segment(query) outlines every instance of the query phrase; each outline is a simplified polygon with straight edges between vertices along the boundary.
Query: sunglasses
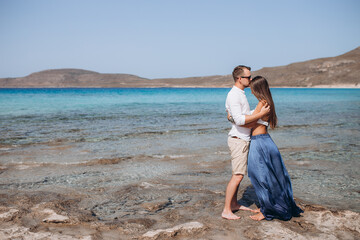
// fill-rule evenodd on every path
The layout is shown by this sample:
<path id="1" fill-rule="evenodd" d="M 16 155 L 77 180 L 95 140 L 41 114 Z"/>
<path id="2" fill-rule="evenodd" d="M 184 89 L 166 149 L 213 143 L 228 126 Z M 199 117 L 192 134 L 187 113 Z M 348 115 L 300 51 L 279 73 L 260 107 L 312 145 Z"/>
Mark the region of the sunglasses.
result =
<path id="1" fill-rule="evenodd" d="M 250 80 L 251 79 L 251 75 L 249 76 L 241 76 L 241 78 L 248 78 Z"/>

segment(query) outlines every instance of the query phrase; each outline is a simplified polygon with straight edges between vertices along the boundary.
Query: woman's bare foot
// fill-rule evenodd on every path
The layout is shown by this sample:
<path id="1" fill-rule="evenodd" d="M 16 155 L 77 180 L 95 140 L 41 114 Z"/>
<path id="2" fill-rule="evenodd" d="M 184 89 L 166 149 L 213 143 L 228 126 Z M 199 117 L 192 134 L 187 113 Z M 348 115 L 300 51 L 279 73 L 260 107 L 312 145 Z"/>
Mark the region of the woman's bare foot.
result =
<path id="1" fill-rule="evenodd" d="M 264 215 L 260 212 L 257 214 L 249 217 L 252 219 L 256 221 L 260 221 L 264 219 L 265 219 Z"/>
<path id="2" fill-rule="evenodd" d="M 232 211 L 244 210 L 245 211 L 250 211 L 256 213 L 257 213 L 261 211 L 258 209 L 254 210 L 250 208 L 246 207 L 242 205 L 238 205 L 231 208 Z"/>
<path id="3" fill-rule="evenodd" d="M 238 216 L 237 216 L 231 212 L 230 213 L 224 212 L 222 212 L 222 218 L 230 220 L 236 220 L 241 218 Z"/>
<path id="4" fill-rule="evenodd" d="M 260 208 L 258 208 L 256 209 L 251 211 L 255 213 L 260 213 Z"/>

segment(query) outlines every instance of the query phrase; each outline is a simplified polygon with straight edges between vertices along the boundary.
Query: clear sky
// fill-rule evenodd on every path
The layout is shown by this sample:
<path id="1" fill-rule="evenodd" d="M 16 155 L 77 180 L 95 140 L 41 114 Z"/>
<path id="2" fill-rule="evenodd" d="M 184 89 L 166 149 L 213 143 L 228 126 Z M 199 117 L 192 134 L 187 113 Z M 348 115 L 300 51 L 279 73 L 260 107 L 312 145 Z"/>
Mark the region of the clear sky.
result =
<path id="1" fill-rule="evenodd" d="M 317 58 L 337 56 L 360 46 L 360 0 L 257 0 L 239 1 L 233 0 L 74 0 L 0 0 L 0 77 L 22 77 L 31 73 L 48 69 L 69 68 L 77 68 L 106 73 L 127 73 L 149 78 L 188 77 L 230 74 L 235 66 L 241 64 L 249 65 L 255 70 L 265 67 L 278 66 Z"/>

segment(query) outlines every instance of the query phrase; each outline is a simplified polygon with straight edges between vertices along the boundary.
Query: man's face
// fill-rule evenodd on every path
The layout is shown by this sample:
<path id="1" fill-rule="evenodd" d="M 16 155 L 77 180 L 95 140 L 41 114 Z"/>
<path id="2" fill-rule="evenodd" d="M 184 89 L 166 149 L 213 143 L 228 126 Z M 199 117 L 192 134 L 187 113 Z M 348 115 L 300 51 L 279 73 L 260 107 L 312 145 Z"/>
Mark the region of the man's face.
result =
<path id="1" fill-rule="evenodd" d="M 248 87 L 250 83 L 251 79 L 251 72 L 249 70 L 245 69 L 243 74 L 239 77 L 240 81 L 240 82 L 244 87 Z"/>

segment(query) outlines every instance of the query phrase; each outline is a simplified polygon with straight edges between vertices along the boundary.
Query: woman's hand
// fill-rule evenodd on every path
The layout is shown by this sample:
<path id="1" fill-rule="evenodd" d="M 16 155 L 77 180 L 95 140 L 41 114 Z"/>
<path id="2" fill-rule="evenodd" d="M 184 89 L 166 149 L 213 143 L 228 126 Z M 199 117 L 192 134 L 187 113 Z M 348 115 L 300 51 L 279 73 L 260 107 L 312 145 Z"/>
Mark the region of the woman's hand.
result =
<path id="1" fill-rule="evenodd" d="M 270 106 L 267 102 L 266 100 L 261 100 L 259 103 L 259 105 L 262 105 L 260 112 L 263 112 L 264 114 L 262 118 L 260 118 L 264 121 L 268 121 L 268 116 L 270 112 Z"/>
<path id="2" fill-rule="evenodd" d="M 267 116 L 270 112 L 270 108 L 269 104 L 266 103 L 261 109 L 260 112 L 262 114 L 262 118 L 263 117 Z"/>

